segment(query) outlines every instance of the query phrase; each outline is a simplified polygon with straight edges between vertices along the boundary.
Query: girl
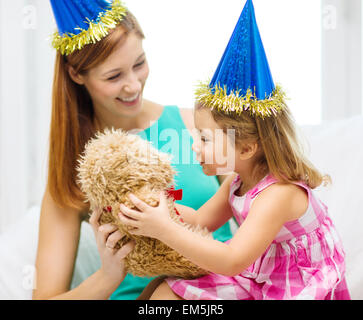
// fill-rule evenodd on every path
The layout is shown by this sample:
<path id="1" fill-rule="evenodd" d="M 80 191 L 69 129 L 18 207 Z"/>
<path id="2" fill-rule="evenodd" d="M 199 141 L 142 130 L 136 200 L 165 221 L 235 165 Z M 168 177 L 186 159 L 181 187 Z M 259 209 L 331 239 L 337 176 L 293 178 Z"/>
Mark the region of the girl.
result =
<path id="1" fill-rule="evenodd" d="M 215 195 L 197 211 L 179 206 L 183 221 L 200 225 L 213 231 L 233 216 L 237 220 L 239 227 L 231 240 L 225 243 L 200 237 L 170 219 L 166 205 L 165 195 L 161 193 L 159 207 L 153 208 L 131 195 L 130 199 L 140 211 L 132 210 L 121 204 L 120 221 L 134 228 L 131 233 L 157 238 L 209 272 L 206 276 L 193 280 L 169 278 L 155 289 L 150 299 L 349 299 L 345 281 L 344 250 L 325 205 L 318 200 L 312 191 L 329 178 L 321 175 L 304 156 L 299 145 L 289 110 L 284 102 L 282 90 L 273 83 L 255 18 L 252 1 L 248 0 L 210 85 L 201 85 L 197 92 L 197 102 L 194 114 L 195 125 L 200 134 L 200 142 L 195 142 L 193 147 L 206 175 L 226 173 L 232 168 L 234 174 L 227 179 Z"/>
<path id="2" fill-rule="evenodd" d="M 121 12 L 115 22 L 115 26 L 104 34 L 105 28 L 98 40 L 79 48 L 75 45 L 69 46 L 68 38 L 61 38 L 57 53 L 55 64 L 49 158 L 48 181 L 42 203 L 36 264 L 37 274 L 37 284 L 33 294 L 33 299 L 108 299 L 111 294 L 113 299 L 135 299 L 151 279 L 126 275 L 123 269 L 123 258 L 132 248 L 132 243 L 117 251 L 114 246 L 123 236 L 114 225 L 104 225 L 100 227 L 98 222 L 101 212 L 93 212 L 89 222 L 93 227 L 101 260 L 101 268 L 77 287 L 69 290 L 79 241 L 81 223 L 89 218 L 89 207 L 77 183 L 76 169 L 78 156 L 82 153 L 86 142 L 98 131 L 107 127 L 121 128 L 127 131 L 137 129 L 143 137 L 150 140 L 160 148 L 164 143 L 158 143 L 160 130 L 171 128 L 180 132 L 187 129 L 192 130 L 193 112 L 173 106 L 163 106 L 143 98 L 143 90 L 150 71 L 143 47 L 144 34 L 134 16 L 115 0 L 113 8 L 101 13 L 109 16 L 107 22 Z M 197 209 L 214 194 L 219 186 L 218 181 L 215 177 L 206 177 L 199 165 L 175 164 L 176 169 L 180 172 L 175 188 L 194 188 L 198 198 L 186 197 L 180 202 Z M 82 13 L 100 8 L 101 0 L 93 1 L 71 1 L 63 9 L 61 1 L 51 0 L 59 29 L 64 31 L 69 29 L 65 22 L 70 17 L 82 17 Z M 230 237 L 229 225 L 226 225 L 214 235 L 222 240 Z M 84 17 L 74 25 L 75 30 L 89 19 Z M 198 178 L 198 186 L 189 180 L 191 175 Z M 155 135 L 150 133 L 153 128 L 159 128 Z M 181 153 L 189 151 L 184 147 L 179 149 Z M 98 27 L 94 24 L 93 31 Z"/>
<path id="3" fill-rule="evenodd" d="M 210 271 L 209 275 L 193 280 L 170 278 L 155 290 L 152 299 L 329 299 L 344 299 L 349 297 L 344 278 L 345 269 L 343 248 L 326 208 L 315 196 L 312 191 L 326 179 L 302 156 L 297 146 L 296 136 L 287 106 L 278 118 L 256 119 L 244 113 L 239 116 L 229 116 L 198 104 L 195 111 L 195 124 L 201 135 L 201 142 L 193 145 L 205 173 L 209 175 L 215 174 L 218 169 L 228 168 L 227 162 L 232 158 L 235 162 L 235 174 L 226 180 L 216 194 L 196 212 L 182 207 L 178 208 L 185 222 L 204 226 L 213 231 L 234 215 L 240 227 L 231 240 L 226 243 L 202 238 L 188 231 L 170 219 L 165 200 L 165 195 L 161 194 L 159 207 L 150 207 L 133 196 L 129 197 L 141 212 L 129 209 L 121 205 L 120 221 L 134 227 L 134 234 L 154 237 L 162 241 L 204 269 Z M 204 159 L 216 159 L 218 152 L 224 152 L 233 139 L 225 133 L 223 146 L 211 133 L 219 129 L 226 130 L 233 127 L 237 133 L 233 151 L 227 156 L 225 164 L 207 163 Z"/>

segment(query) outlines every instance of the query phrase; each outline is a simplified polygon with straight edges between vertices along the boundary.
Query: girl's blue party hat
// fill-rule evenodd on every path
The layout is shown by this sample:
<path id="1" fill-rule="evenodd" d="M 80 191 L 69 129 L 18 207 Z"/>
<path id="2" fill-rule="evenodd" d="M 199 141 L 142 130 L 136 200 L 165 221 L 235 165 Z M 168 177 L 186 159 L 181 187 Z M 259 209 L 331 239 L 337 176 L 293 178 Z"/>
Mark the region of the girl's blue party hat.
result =
<path id="1" fill-rule="evenodd" d="M 99 41 L 107 35 L 111 29 L 115 28 L 120 21 L 122 21 L 127 11 L 126 7 L 118 0 L 50 0 L 53 11 L 58 28 L 58 32 L 53 35 L 53 46 L 64 55 L 70 54 L 77 50 L 82 49 L 85 45 Z"/>
<path id="2" fill-rule="evenodd" d="M 253 115 L 264 117 L 277 114 L 284 106 L 284 94 L 279 86 L 275 86 L 271 74 L 264 48 L 257 25 L 252 0 L 247 0 L 244 8 L 225 51 L 216 71 L 210 83 L 200 85 L 196 93 L 197 101 L 208 107 L 221 110 L 227 113 L 248 111 Z"/>

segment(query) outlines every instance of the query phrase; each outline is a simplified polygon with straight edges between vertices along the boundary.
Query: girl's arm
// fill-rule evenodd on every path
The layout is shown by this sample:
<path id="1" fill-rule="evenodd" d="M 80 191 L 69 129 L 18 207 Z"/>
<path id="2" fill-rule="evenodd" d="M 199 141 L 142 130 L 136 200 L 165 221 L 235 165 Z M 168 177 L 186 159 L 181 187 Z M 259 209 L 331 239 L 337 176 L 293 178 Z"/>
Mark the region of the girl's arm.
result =
<path id="1" fill-rule="evenodd" d="M 47 189 L 43 198 L 40 220 L 38 248 L 36 262 L 36 286 L 33 291 L 33 299 L 107 299 L 121 282 L 124 276 L 122 272 L 122 254 L 117 252 L 112 252 L 104 246 L 99 246 L 99 250 L 102 262 L 102 268 L 73 290 L 69 291 L 72 277 L 79 240 L 81 223 L 81 216 L 76 210 L 68 208 L 63 209 L 56 205 Z M 95 234 L 98 239 L 98 243 L 102 243 L 101 238 L 104 244 L 112 233 L 112 229 L 95 230 L 99 228 L 94 227 Z M 91 218 L 98 220 L 97 213 L 94 213 Z M 122 249 L 126 250 L 128 249 L 125 245 Z M 97 226 L 94 222 L 93 226 Z"/>
<path id="2" fill-rule="evenodd" d="M 230 176 L 228 175 L 220 175 L 216 176 L 218 180 L 220 185 L 222 185 L 225 180 Z"/>
<path id="3" fill-rule="evenodd" d="M 199 210 L 195 210 L 189 207 L 178 204 L 174 204 L 181 215 L 183 220 L 187 223 L 195 225 L 199 225 L 203 227 L 206 227 L 212 232 L 216 230 L 227 222 L 231 218 L 233 214 L 230 206 L 228 201 L 230 186 L 233 180 L 237 176 L 234 174 L 232 174 L 226 178 L 220 187 L 217 191 Z"/>
<path id="4" fill-rule="evenodd" d="M 285 185 L 273 185 L 262 192 L 255 200 L 246 219 L 229 244 L 222 243 L 218 241 L 204 238 L 188 230 L 171 220 L 167 211 L 165 197 L 161 197 L 161 202 L 158 208 L 149 207 L 138 199 L 132 198 L 134 203 L 142 212 L 128 209 L 122 206 L 121 221 L 135 228 L 132 233 L 157 238 L 168 245 L 193 262 L 203 268 L 218 274 L 233 276 L 238 274 L 251 265 L 256 259 L 262 255 L 274 239 L 281 228 L 292 216 L 306 211 L 300 212 L 305 205 L 301 206 L 301 202 L 307 199 L 296 196 L 298 187 Z"/>

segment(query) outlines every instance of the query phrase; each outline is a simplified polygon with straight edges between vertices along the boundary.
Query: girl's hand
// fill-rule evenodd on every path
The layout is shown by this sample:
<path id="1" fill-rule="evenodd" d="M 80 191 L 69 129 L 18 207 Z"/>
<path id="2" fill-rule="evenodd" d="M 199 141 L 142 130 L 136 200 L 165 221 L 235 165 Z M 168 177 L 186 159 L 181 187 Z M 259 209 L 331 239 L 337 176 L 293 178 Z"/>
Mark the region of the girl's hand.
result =
<path id="1" fill-rule="evenodd" d="M 94 232 L 101 261 L 102 264 L 101 269 L 105 276 L 116 283 L 121 283 L 126 275 L 124 267 L 124 259 L 134 247 L 134 243 L 130 241 L 119 249 L 114 249 L 118 241 L 122 239 L 124 235 L 117 227 L 111 224 L 105 224 L 100 226 L 99 219 L 102 213 L 102 209 L 96 209 L 92 214 L 89 221 Z"/>
<path id="2" fill-rule="evenodd" d="M 168 230 L 168 224 L 173 223 L 173 222 L 169 214 L 169 210 L 167 204 L 167 199 L 163 191 L 160 194 L 160 201 L 158 207 L 152 207 L 148 205 L 139 199 L 131 193 L 129 197 L 131 201 L 140 211 L 133 210 L 129 208 L 122 204 L 120 206 L 120 210 L 119 217 L 121 222 L 126 225 L 135 228 L 129 231 L 131 234 L 138 235 L 146 236 L 159 239 L 164 232 Z"/>

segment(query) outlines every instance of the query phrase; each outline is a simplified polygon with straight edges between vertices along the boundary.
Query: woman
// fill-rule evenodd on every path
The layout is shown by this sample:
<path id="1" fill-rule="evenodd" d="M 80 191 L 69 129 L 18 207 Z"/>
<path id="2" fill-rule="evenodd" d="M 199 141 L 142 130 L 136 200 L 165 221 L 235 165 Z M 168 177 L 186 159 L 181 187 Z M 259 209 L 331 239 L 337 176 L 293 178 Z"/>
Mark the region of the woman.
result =
<path id="1" fill-rule="evenodd" d="M 71 45 L 67 42 L 58 43 L 60 35 L 54 43 L 58 50 L 56 59 L 54 76 L 49 158 L 48 181 L 41 208 L 38 249 L 36 262 L 37 274 L 37 289 L 33 291 L 33 299 L 46 299 L 50 298 L 63 299 L 106 299 L 112 294 L 112 299 L 135 299 L 151 279 L 126 276 L 123 270 L 123 259 L 132 248 L 131 242 L 118 250 L 113 249 L 123 235 L 112 225 L 99 226 L 98 221 L 100 212 L 93 212 L 89 221 L 94 231 L 101 260 L 101 268 L 94 274 L 73 290 L 69 290 L 78 246 L 81 222 L 88 219 L 88 204 L 84 204 L 84 197 L 76 181 L 77 157 L 83 152 L 86 142 L 98 131 L 108 127 L 121 128 L 128 131 L 137 129 L 142 137 L 151 141 L 160 149 L 178 150 L 179 159 L 174 159 L 174 166 L 179 173 L 176 179 L 176 188 L 191 188 L 195 191 L 192 198 L 185 198 L 178 203 L 197 209 L 215 193 L 219 185 L 217 179 L 205 176 L 195 160 L 195 155 L 190 151 L 192 138 L 187 136 L 189 144 L 180 144 L 181 140 L 186 141 L 185 131 L 193 129 L 193 118 L 191 110 L 180 110 L 176 107 L 165 107 L 143 98 L 143 91 L 149 72 L 146 56 L 142 46 L 143 32 L 132 14 L 115 0 L 112 7 L 104 10 L 103 15 L 114 20 L 115 25 L 108 29 L 96 40 L 84 42 L 85 38 L 81 32 L 77 40 L 79 45 Z M 57 7 L 60 2 L 53 0 L 52 5 L 61 35 L 68 28 L 62 28 L 65 18 L 64 10 L 71 10 Z M 226 225 L 214 234 L 219 240 L 225 241 L 231 236 L 229 226 Z M 171 129 L 177 133 L 178 139 L 169 139 L 161 138 L 165 129 Z M 83 10 L 77 10 L 78 1 L 73 4 L 72 10 L 82 14 Z M 92 1 L 87 0 L 81 6 L 92 6 Z M 78 16 L 73 11 L 71 16 Z M 187 162 L 185 155 L 190 155 Z"/>

